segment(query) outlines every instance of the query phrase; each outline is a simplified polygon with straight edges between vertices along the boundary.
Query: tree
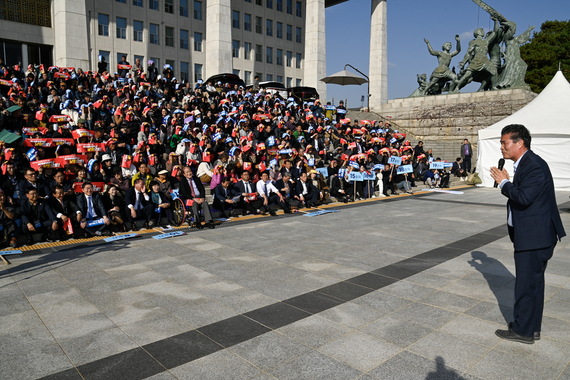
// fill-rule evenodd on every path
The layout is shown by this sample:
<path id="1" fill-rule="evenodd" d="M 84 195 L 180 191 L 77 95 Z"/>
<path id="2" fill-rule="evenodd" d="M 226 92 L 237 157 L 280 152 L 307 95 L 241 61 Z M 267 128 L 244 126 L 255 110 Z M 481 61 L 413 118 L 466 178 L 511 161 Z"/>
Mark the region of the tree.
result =
<path id="1" fill-rule="evenodd" d="M 534 92 L 539 93 L 546 87 L 559 68 L 559 62 L 561 65 L 561 70 L 567 79 L 570 79 L 570 21 L 547 21 L 542 24 L 541 31 L 534 33 L 530 43 L 521 46 L 521 57 L 528 65 L 528 69 L 526 75 L 525 80 Z"/>

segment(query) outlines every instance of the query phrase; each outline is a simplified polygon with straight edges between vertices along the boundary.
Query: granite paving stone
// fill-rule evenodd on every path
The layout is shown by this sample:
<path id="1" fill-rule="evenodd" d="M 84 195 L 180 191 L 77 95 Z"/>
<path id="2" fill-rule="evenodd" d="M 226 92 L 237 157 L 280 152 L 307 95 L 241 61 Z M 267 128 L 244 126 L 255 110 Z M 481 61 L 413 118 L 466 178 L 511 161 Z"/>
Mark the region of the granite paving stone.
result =
<path id="1" fill-rule="evenodd" d="M 433 330 L 427 327 L 411 322 L 403 320 L 394 316 L 389 315 L 374 322 L 360 329 L 362 333 L 378 338 L 397 346 L 404 348 L 416 342 L 432 332 Z"/>
<path id="2" fill-rule="evenodd" d="M 358 378 L 363 373 L 359 371 L 318 352 L 313 351 L 279 367 L 270 372 L 271 375 L 281 380 L 321 379 L 336 380 L 346 380 Z"/>

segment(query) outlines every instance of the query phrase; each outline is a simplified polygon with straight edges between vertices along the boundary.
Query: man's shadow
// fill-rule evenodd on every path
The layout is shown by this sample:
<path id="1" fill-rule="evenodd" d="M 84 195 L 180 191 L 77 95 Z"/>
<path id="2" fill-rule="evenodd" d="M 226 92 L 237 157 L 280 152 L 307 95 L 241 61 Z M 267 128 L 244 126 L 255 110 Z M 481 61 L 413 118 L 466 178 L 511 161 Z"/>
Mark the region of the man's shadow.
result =
<path id="1" fill-rule="evenodd" d="M 427 373 L 425 380 L 454 380 L 459 379 L 460 374 L 451 368 L 447 367 L 445 364 L 445 360 L 440 356 L 435 358 L 436 363 L 436 367 L 435 371 Z"/>
<path id="2" fill-rule="evenodd" d="M 501 312 L 504 318 L 507 323 L 513 321 L 513 313 L 512 306 L 507 305 L 513 302 L 510 297 L 502 292 L 494 290 L 503 286 L 499 283 L 505 283 L 505 280 L 500 279 L 501 276 L 509 280 L 514 280 L 515 278 L 509 270 L 499 261 L 489 256 L 485 253 L 480 251 L 472 251 L 472 260 L 467 261 L 469 264 L 480 272 L 488 283 L 490 288 L 495 296 Z M 496 269 L 491 274 L 481 269 L 490 265 L 494 265 Z M 507 281 L 509 284 L 511 281 Z"/>

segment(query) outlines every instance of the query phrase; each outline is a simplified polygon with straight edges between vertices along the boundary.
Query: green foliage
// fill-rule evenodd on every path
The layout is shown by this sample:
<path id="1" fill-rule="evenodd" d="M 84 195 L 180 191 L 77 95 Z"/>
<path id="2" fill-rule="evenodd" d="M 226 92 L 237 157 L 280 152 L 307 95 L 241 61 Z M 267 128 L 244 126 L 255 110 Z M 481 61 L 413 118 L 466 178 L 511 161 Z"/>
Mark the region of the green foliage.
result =
<path id="1" fill-rule="evenodd" d="M 521 57 L 528 65 L 528 69 L 526 75 L 525 80 L 534 92 L 539 93 L 546 87 L 558 70 L 560 62 L 561 66 L 561 70 L 567 79 L 570 79 L 570 21 L 547 21 L 543 23 L 539 32 L 535 32 L 530 42 L 521 47 Z"/>

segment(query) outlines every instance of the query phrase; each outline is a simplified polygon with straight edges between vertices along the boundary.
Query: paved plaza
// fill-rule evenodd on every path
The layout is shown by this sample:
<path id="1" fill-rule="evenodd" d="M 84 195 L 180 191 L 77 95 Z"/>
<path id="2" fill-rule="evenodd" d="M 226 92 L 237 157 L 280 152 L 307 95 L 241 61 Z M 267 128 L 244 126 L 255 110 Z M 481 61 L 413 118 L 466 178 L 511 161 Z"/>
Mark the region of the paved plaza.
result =
<path id="1" fill-rule="evenodd" d="M 142 237 L 121 242 L 54 248 L 21 257 L 12 256 L 0 273 L 0 379 L 6 379 L 222 379 L 365 379 L 570 379 L 570 237 L 559 243 L 546 272 L 546 299 L 541 340 L 532 345 L 502 341 L 493 332 L 512 319 L 514 276 L 513 248 L 507 234 L 505 199 L 497 189 L 465 188 L 463 194 L 424 193 L 333 207 L 340 212 L 310 218 L 301 213 L 226 223 L 216 230 L 190 231 L 187 235 L 163 240 Z M 570 231 L 569 193 L 557 193 L 565 230 Z"/>

